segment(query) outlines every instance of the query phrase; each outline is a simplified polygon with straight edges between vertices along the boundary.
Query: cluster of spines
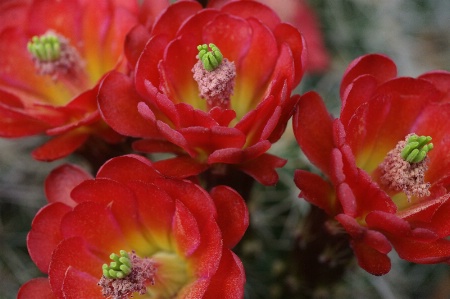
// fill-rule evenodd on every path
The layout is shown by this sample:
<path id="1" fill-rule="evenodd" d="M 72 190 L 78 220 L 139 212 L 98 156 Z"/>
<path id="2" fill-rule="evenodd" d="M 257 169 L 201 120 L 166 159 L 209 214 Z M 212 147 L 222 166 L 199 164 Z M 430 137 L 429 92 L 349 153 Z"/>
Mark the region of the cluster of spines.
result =
<path id="1" fill-rule="evenodd" d="M 407 142 L 401 153 L 401 157 L 406 161 L 410 163 L 418 163 L 424 160 L 428 152 L 433 148 L 433 144 L 429 142 L 433 139 L 429 136 L 419 136 L 413 133 L 407 140 Z"/>
<path id="2" fill-rule="evenodd" d="M 103 264 L 102 268 L 103 270 L 103 274 L 106 278 L 113 279 L 120 279 L 124 278 L 130 274 L 132 267 L 131 260 L 128 254 L 125 250 L 120 250 L 120 256 L 114 253 L 111 254 L 110 257 L 112 261 L 109 266 L 107 264 Z"/>
<path id="3" fill-rule="evenodd" d="M 205 44 L 197 46 L 197 48 L 199 52 L 198 54 L 198 58 L 202 61 L 204 69 L 208 71 L 212 71 L 216 69 L 221 63 L 223 59 L 223 56 L 219 49 L 214 44 L 210 43 L 209 48 L 211 48 L 211 51 L 208 51 L 208 46 L 209 45 Z"/>

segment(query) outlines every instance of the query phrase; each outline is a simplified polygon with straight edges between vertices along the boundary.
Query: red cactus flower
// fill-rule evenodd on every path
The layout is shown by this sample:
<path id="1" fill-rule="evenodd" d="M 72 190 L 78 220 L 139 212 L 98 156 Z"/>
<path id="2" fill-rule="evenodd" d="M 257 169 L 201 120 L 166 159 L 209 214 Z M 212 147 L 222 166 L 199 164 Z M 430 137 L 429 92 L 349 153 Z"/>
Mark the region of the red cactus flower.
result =
<path id="1" fill-rule="evenodd" d="M 29 0 L 31 1 L 3 1 L 0 5 L 0 48 L 2 52 L 0 59 L 0 136 L 9 138 L 34 135 L 44 133 L 51 137 L 49 141 L 32 153 L 35 158 L 41 160 L 54 160 L 68 155 L 85 143 L 89 136 L 97 136 L 108 142 L 116 142 L 120 140 L 120 136 L 112 130 L 102 121 L 97 108 L 96 96 L 98 91 L 98 82 L 106 72 L 114 69 L 123 70 L 125 66 L 123 62 L 123 43 L 127 32 L 138 22 L 137 1 L 108 0 L 94 1 L 79 0 L 69 1 Z"/>
<path id="2" fill-rule="evenodd" d="M 302 96 L 294 121 L 295 135 L 300 146 L 309 159 L 327 176 L 326 180 L 315 174 L 300 170 L 296 171 L 295 180 L 301 191 L 301 196 L 322 209 L 337 220 L 351 237 L 351 244 L 361 267 L 373 274 L 380 275 L 390 271 L 390 261 L 387 255 L 393 245 L 401 258 L 412 262 L 426 264 L 450 261 L 450 222 L 447 216 L 450 208 L 450 141 L 448 130 L 450 126 L 450 72 L 436 71 L 424 74 L 417 78 L 397 77 L 395 64 L 387 57 L 380 55 L 366 55 L 352 62 L 344 75 L 341 87 L 342 106 L 340 117 L 334 120 L 327 112 L 321 98 L 315 93 L 311 92 Z"/>
<path id="3" fill-rule="evenodd" d="M 244 202 L 237 192 L 226 186 L 218 186 L 208 193 L 192 182 L 165 178 L 155 170 L 150 162 L 142 157 L 130 155 L 114 158 L 102 166 L 94 180 L 77 166 L 64 165 L 54 170 L 46 180 L 46 192 L 49 203 L 39 211 L 34 220 L 28 238 L 28 248 L 31 257 L 41 271 L 48 274 L 48 279 L 41 278 L 30 280 L 20 290 L 17 298 L 127 298 L 134 293 L 140 298 L 242 298 L 245 276 L 240 259 L 229 250 L 239 241 L 248 225 L 248 212 Z"/>
<path id="4" fill-rule="evenodd" d="M 274 169 L 284 165 L 284 160 L 266 153 L 272 143 L 280 138 L 298 100 L 298 96 L 291 96 L 292 89 L 299 83 L 302 76 L 305 55 L 303 39 L 297 29 L 280 21 L 279 17 L 267 6 L 254 1 L 230 2 L 219 9 L 211 8 L 203 9 L 197 1 L 179 1 L 167 8 L 157 19 L 151 28 L 136 27 L 127 38 L 126 51 L 129 62 L 135 68 L 134 77 L 130 78 L 117 72 L 110 73 L 103 82 L 99 92 L 99 107 L 104 118 L 109 125 L 122 134 L 142 138 L 133 145 L 136 150 L 148 152 L 173 152 L 179 156 L 159 162 L 155 166 L 167 175 L 182 177 L 198 174 L 213 166 L 216 172 L 222 172 L 227 164 L 243 171 L 264 184 L 273 184 L 279 179 Z M 220 63 L 209 69 L 203 64 L 215 59 L 221 51 Z"/>

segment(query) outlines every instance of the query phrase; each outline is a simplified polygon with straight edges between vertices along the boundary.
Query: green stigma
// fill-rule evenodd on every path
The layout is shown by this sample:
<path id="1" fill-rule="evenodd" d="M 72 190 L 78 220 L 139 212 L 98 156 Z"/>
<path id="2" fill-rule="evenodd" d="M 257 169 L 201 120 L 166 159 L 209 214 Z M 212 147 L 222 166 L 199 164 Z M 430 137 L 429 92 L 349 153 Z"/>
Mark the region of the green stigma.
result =
<path id="1" fill-rule="evenodd" d="M 209 45 L 205 44 L 197 46 L 198 52 L 199 50 L 198 57 L 202 62 L 203 63 L 203 67 L 208 71 L 212 71 L 216 69 L 221 63 L 223 59 L 223 55 L 220 51 L 214 44 L 210 43 L 209 48 L 211 48 L 211 51 L 208 51 L 208 46 Z"/>
<path id="2" fill-rule="evenodd" d="M 107 263 L 102 265 L 103 274 L 106 278 L 113 279 L 120 279 L 124 278 L 130 274 L 132 266 L 130 258 L 128 254 L 125 250 L 120 250 L 120 256 L 114 253 L 111 254 L 110 257 L 112 261 L 108 267 Z"/>
<path id="3" fill-rule="evenodd" d="M 27 44 L 28 51 L 36 58 L 40 61 L 54 61 L 59 59 L 61 55 L 61 44 L 58 36 L 52 33 L 47 33 L 40 36 L 33 36 L 31 40 Z"/>
<path id="4" fill-rule="evenodd" d="M 418 163 L 424 160 L 428 152 L 433 148 L 433 144 L 429 142 L 433 139 L 429 136 L 419 136 L 413 133 L 408 139 L 404 148 L 401 153 L 401 157 L 406 161 L 410 163 Z"/>

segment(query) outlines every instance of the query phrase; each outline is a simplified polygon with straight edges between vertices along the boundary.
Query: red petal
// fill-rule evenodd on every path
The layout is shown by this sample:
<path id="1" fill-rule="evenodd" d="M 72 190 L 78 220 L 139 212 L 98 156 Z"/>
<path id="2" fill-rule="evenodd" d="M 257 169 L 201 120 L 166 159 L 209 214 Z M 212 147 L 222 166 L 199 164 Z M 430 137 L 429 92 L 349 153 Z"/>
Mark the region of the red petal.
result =
<path id="1" fill-rule="evenodd" d="M 128 63 L 131 65 L 132 69 L 135 69 L 138 60 L 146 44 L 150 37 L 150 33 L 141 25 L 137 25 L 129 31 L 126 37 L 125 42 L 125 53 Z"/>
<path id="2" fill-rule="evenodd" d="M 224 248 L 219 267 L 217 271 L 212 278 L 208 288 L 205 294 L 202 298 L 207 299 L 214 299 L 218 298 L 229 299 L 240 299 L 244 297 L 244 287 L 246 280 L 244 268 L 239 258 L 232 252 L 228 249 Z"/>
<path id="3" fill-rule="evenodd" d="M 137 208 L 139 215 L 139 221 L 146 229 L 146 233 L 158 244 L 154 244 L 162 248 L 167 248 L 169 251 L 172 245 L 170 241 L 171 235 L 171 230 L 175 209 L 175 200 L 167 194 L 164 190 L 156 185 L 140 181 L 135 181 L 128 184 L 133 191 L 137 201 Z"/>
<path id="4" fill-rule="evenodd" d="M 160 179 L 155 181 L 155 184 L 167 192 L 170 196 L 172 198 L 180 200 L 189 210 L 193 214 L 197 221 L 200 228 L 204 228 L 205 222 L 209 222 L 209 218 L 216 218 L 217 214 L 215 206 L 213 201 L 207 192 L 199 186 L 188 181 L 184 181 L 168 179 Z"/>
<path id="5" fill-rule="evenodd" d="M 329 215 L 335 215 L 338 211 L 338 206 L 334 194 L 334 188 L 320 176 L 303 170 L 296 170 L 294 178 L 294 182 L 301 192 L 299 196 L 305 199 L 312 204 L 317 206 L 325 211 Z"/>
<path id="6" fill-rule="evenodd" d="M 115 157 L 104 164 L 99 170 L 97 174 L 97 178 L 107 178 L 121 182 L 125 183 L 129 181 L 140 180 L 147 182 L 152 182 L 156 178 L 162 177 L 152 166 L 151 162 L 145 158 L 141 156 L 133 155 L 127 155 L 125 156 Z"/>
<path id="7" fill-rule="evenodd" d="M 181 256 L 190 256 L 198 247 L 200 243 L 201 236 L 200 235 L 198 224 L 195 218 L 186 207 L 180 201 L 176 201 L 175 212 L 173 216 L 172 229 L 172 236 L 176 244 L 178 250 Z"/>
<path id="8" fill-rule="evenodd" d="M 82 202 L 76 206 L 72 212 L 65 215 L 61 222 L 61 231 L 64 237 L 64 238 L 79 237 L 86 241 L 92 249 L 105 256 L 108 256 L 119 248 L 128 251 L 132 249 L 127 246 L 124 249 L 126 242 L 122 230 L 110 209 L 101 204 L 93 202 Z"/>
<path id="9" fill-rule="evenodd" d="M 448 261 L 450 257 L 450 241 L 445 239 L 440 239 L 433 242 L 424 242 L 411 238 L 393 237 L 389 239 L 397 252 L 401 258 L 414 263 L 426 264 L 430 264 Z"/>
<path id="10" fill-rule="evenodd" d="M 370 100 L 372 97 L 378 84 L 375 78 L 369 75 L 362 75 L 353 81 L 346 89 L 342 99 L 342 105 L 340 117 L 341 122 L 346 126 L 347 126 L 351 118 L 355 113 L 358 108 L 364 103 Z"/>
<path id="11" fill-rule="evenodd" d="M 422 79 L 432 83 L 442 94 L 442 98 L 441 102 L 450 102 L 450 72 L 446 71 L 431 71 L 433 72 L 425 73 L 417 78 Z"/>
<path id="12" fill-rule="evenodd" d="M 225 246 L 232 249 L 240 240 L 244 234 L 249 224 L 249 216 L 247 207 L 242 197 L 234 190 L 226 186 L 219 186 L 212 189 L 210 192 L 216 206 L 218 213 L 217 222 L 222 232 L 223 241 Z"/>
<path id="13" fill-rule="evenodd" d="M 69 206 L 61 203 L 50 203 L 38 212 L 33 220 L 30 231 L 27 237 L 27 245 L 29 252 L 31 258 L 40 270 L 44 273 L 48 273 L 48 269 L 51 259 L 52 253 L 63 238 L 63 237 L 60 231 L 60 224 L 63 217 L 72 210 Z"/>
<path id="14" fill-rule="evenodd" d="M 303 151 L 310 161 L 326 174 L 330 174 L 330 157 L 333 146 L 332 118 L 328 112 L 322 100 L 318 94 L 310 91 L 301 97 L 295 114 L 293 120 L 294 133 L 297 141 Z"/>
<path id="15" fill-rule="evenodd" d="M 164 53 L 164 57 L 159 66 L 160 73 L 162 77 L 160 88 L 174 103 L 186 103 L 195 107 L 205 107 L 205 101 L 199 97 L 199 93 L 198 86 L 193 77 L 192 69 L 197 61 L 196 55 L 198 54 L 197 45 L 200 44 L 192 39 L 190 34 L 188 37 L 182 37 L 170 42 L 165 49 Z"/>
<path id="16" fill-rule="evenodd" d="M 65 275 L 62 288 L 64 294 L 64 298 L 71 299 L 87 298 L 92 299 L 103 299 L 105 298 L 102 294 L 101 288 L 97 285 L 101 277 L 95 277 L 83 271 L 77 270 L 76 268 L 69 266 Z"/>
<path id="17" fill-rule="evenodd" d="M 212 152 L 218 149 L 227 148 L 242 148 L 246 141 L 245 135 L 238 129 L 218 126 L 215 126 L 209 129 L 202 127 L 190 127 L 185 129 L 181 129 L 180 131 L 188 142 L 191 148 L 198 148 L 203 150 L 206 152 Z"/>
<path id="18" fill-rule="evenodd" d="M 170 153 L 183 154 L 184 152 L 181 148 L 165 140 L 151 139 L 141 139 L 143 140 L 138 140 L 132 143 L 133 150 L 148 153 Z"/>
<path id="19" fill-rule="evenodd" d="M 167 45 L 170 41 L 169 37 L 164 34 L 159 34 L 161 35 L 152 36 L 147 42 L 140 56 L 136 66 L 135 73 L 136 87 L 139 93 L 144 96 L 147 92 L 145 88 L 145 81 L 147 81 L 155 87 L 159 87 L 160 82 L 161 80 L 158 66 L 163 57 L 164 52 Z"/>
<path id="20" fill-rule="evenodd" d="M 126 75 L 113 71 L 104 79 L 99 91 L 98 99 L 99 109 L 104 119 L 113 129 L 122 134 L 130 136 L 138 137 L 159 136 L 156 126 L 142 117 L 138 110 L 138 103 L 142 101 L 142 100 L 133 87 L 133 82 Z"/>
<path id="21" fill-rule="evenodd" d="M 29 298 L 38 299 L 56 299 L 55 295 L 52 291 L 49 282 L 47 278 L 35 278 L 22 285 L 18 292 L 17 299 L 31 299 Z"/>
<path id="22" fill-rule="evenodd" d="M 193 1 L 181 1 L 173 4 L 168 7 L 163 14 L 159 16 L 155 23 L 151 33 L 152 35 L 165 34 L 172 38 L 173 38 L 179 29 L 186 19 L 195 14 L 202 9 L 201 5 L 197 2 Z"/>
<path id="23" fill-rule="evenodd" d="M 70 238 L 65 240 L 59 244 L 52 257 L 52 261 L 50 265 L 49 274 L 50 285 L 57 298 L 64 298 L 63 291 L 63 285 L 67 270 L 72 267 L 86 273 L 90 274 L 91 276 L 101 278 L 102 274 L 102 265 L 107 262 L 110 252 L 101 259 L 96 255 L 95 255 L 88 249 L 87 244 L 80 238 L 76 237 L 74 238 Z M 83 285 L 78 285 L 78 287 L 83 287 Z"/>
<path id="24" fill-rule="evenodd" d="M 189 259 L 191 269 L 194 269 L 194 275 L 200 278 L 209 278 L 216 272 L 220 262 L 223 248 L 223 243 L 220 230 L 214 218 L 210 218 L 205 222 L 199 224 L 201 239 L 200 246 Z"/>
<path id="25" fill-rule="evenodd" d="M 205 163 L 200 163 L 196 160 L 188 156 L 181 156 L 154 162 L 153 164 L 156 170 L 157 170 L 162 174 L 169 177 L 176 178 L 186 178 L 200 174 L 208 168 L 208 165 Z"/>
<path id="26" fill-rule="evenodd" d="M 307 58 L 307 53 L 305 43 L 303 37 L 298 30 L 289 24 L 281 23 L 275 29 L 274 34 L 276 38 L 279 45 L 284 43 L 288 44 L 291 52 L 291 56 L 293 60 L 295 69 L 294 74 L 293 82 L 291 83 L 293 88 L 299 84 L 304 72 Z"/>
<path id="27" fill-rule="evenodd" d="M 278 175 L 275 169 L 282 167 L 286 164 L 287 160 L 278 157 L 270 154 L 262 154 L 256 158 L 248 161 L 238 166 L 238 168 L 255 179 L 257 181 L 262 184 L 267 186 L 274 185 L 278 182 Z"/>
<path id="28" fill-rule="evenodd" d="M 271 9 L 267 6 L 257 2 L 251 1 L 233 1 L 222 7 L 220 11 L 245 18 L 253 18 L 257 19 L 267 26 L 272 30 L 276 29 L 275 28 L 281 21 L 277 14 Z"/>
<path id="29" fill-rule="evenodd" d="M 2 103 L 0 103 L 0 136 L 9 138 L 12 137 L 20 137 L 38 134 L 39 133 L 45 132 L 45 130 L 49 128 L 49 124 L 39 120 L 34 117 L 29 115 L 21 109 L 16 109 L 16 107 L 12 107 L 3 103 L 8 101 L 11 102 L 14 100 L 18 100 L 18 98 L 8 93 L 4 92 L 0 89 L 0 95 Z"/>
<path id="30" fill-rule="evenodd" d="M 241 61 L 235 61 L 237 74 L 236 79 L 236 83 L 233 95 L 233 99 L 241 102 L 232 101 L 231 105 L 238 111 L 248 111 L 259 103 L 263 97 L 265 90 L 269 83 L 269 79 L 275 67 L 279 53 L 276 40 L 272 32 L 263 24 L 252 18 L 247 21 L 252 32 L 245 58 Z"/>
<path id="31" fill-rule="evenodd" d="M 72 153 L 80 147 L 88 139 L 89 135 L 87 133 L 77 130 L 75 130 L 53 138 L 49 141 L 43 145 L 34 150 L 32 153 L 33 158 L 42 161 L 52 161 L 61 158 L 65 157 Z"/>
<path id="32" fill-rule="evenodd" d="M 341 84 L 340 93 L 341 98 L 344 98 L 344 94 L 349 84 L 359 76 L 368 74 L 373 76 L 377 80 L 378 84 L 380 84 L 397 76 L 397 69 L 395 63 L 388 57 L 384 55 L 378 54 L 367 54 L 369 55 L 362 56 L 354 60 L 347 68 L 344 74 L 343 79 Z"/>
<path id="33" fill-rule="evenodd" d="M 93 179 L 91 175 L 81 168 L 77 166 L 69 164 L 64 164 L 51 171 L 45 182 L 45 192 L 49 203 L 56 202 L 61 202 L 67 205 L 72 207 L 76 205 L 72 198 L 70 194 L 75 186 L 79 185 L 82 182 L 89 179 Z"/>
<path id="34" fill-rule="evenodd" d="M 391 263 L 389 258 L 387 255 L 376 250 L 372 247 L 363 242 L 359 242 L 352 240 L 351 245 L 354 251 L 358 261 L 359 266 L 368 272 L 374 275 L 380 276 L 385 274 L 389 272 L 391 268 Z"/>

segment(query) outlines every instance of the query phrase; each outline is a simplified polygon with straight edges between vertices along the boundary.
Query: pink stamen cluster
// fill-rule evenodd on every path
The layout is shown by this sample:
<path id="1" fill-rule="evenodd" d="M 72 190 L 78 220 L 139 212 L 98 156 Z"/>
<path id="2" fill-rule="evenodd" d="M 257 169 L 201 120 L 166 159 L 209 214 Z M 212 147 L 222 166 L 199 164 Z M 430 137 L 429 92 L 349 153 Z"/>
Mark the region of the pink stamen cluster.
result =
<path id="1" fill-rule="evenodd" d="M 411 163 L 406 161 L 402 158 L 401 153 L 406 144 L 408 139 L 413 134 L 408 134 L 406 138 L 398 143 L 395 148 L 388 153 L 384 161 L 379 165 L 382 172 L 381 180 L 382 184 L 386 185 L 389 189 L 397 191 L 403 191 L 407 196 L 409 202 L 412 196 L 425 197 L 430 195 L 430 183 L 425 183 L 424 178 L 426 172 L 428 168 L 428 162 L 429 158 L 427 157 L 422 161 L 418 163 Z"/>
<path id="2" fill-rule="evenodd" d="M 209 110 L 210 109 L 217 106 L 225 109 L 230 108 L 230 98 L 233 93 L 235 83 L 234 80 L 236 76 L 236 68 L 234 62 L 230 62 L 228 59 L 224 58 L 220 65 L 215 69 L 211 71 L 207 71 L 200 60 L 195 64 L 192 70 L 194 79 L 197 83 L 199 88 L 199 94 L 201 98 L 206 99 Z"/>
<path id="3" fill-rule="evenodd" d="M 130 274 L 121 279 L 111 279 L 104 276 L 99 281 L 98 285 L 102 287 L 102 295 L 107 298 L 116 299 L 128 299 L 135 291 L 142 295 L 144 295 L 147 291 L 147 286 L 155 284 L 154 278 L 156 271 L 155 263 L 151 259 L 145 258 L 141 258 L 133 252 L 129 253 L 131 261 L 132 269 Z"/>

